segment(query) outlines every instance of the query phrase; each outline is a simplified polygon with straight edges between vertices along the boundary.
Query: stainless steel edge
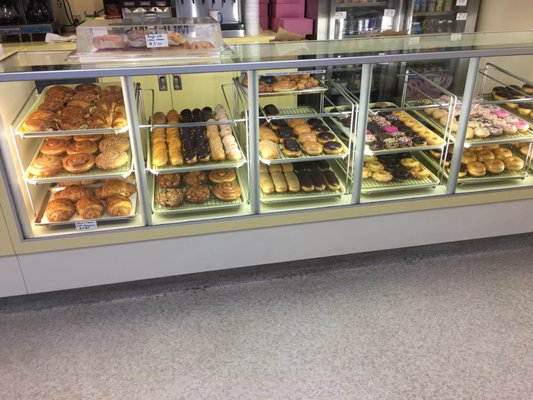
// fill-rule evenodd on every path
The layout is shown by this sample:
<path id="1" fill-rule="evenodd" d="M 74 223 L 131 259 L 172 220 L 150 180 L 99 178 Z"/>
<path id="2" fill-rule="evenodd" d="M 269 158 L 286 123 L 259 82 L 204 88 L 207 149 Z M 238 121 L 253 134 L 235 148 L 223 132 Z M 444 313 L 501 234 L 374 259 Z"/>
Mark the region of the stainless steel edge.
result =
<path id="1" fill-rule="evenodd" d="M 249 195 L 252 214 L 258 214 L 260 210 L 260 196 L 259 173 L 259 116 L 258 112 L 259 102 L 258 74 L 257 71 L 250 70 L 247 71 L 248 77 L 248 111 L 249 115 L 248 134 L 248 146 L 250 158 L 248 165 L 249 167 L 249 179 L 250 183 L 249 190 Z"/>
<path id="2" fill-rule="evenodd" d="M 476 78 L 478 71 L 480 62 L 480 58 L 470 58 L 462 101 L 461 112 L 458 124 L 457 132 L 455 138 L 454 151 L 451 158 L 449 176 L 446 188 L 446 194 L 453 194 L 456 190 L 459 170 L 461 165 L 462 150 L 464 147 L 466 136 L 466 132 L 469 120 L 471 105 L 475 90 Z"/>
<path id="3" fill-rule="evenodd" d="M 121 77 L 121 82 L 125 104 L 126 112 L 130 130 L 129 133 L 132 152 L 132 160 L 134 167 L 135 175 L 137 183 L 137 189 L 139 194 L 138 199 L 143 221 L 147 225 L 152 225 L 151 203 L 149 197 L 149 190 L 147 182 L 144 157 L 137 112 L 135 108 L 136 105 L 134 85 L 132 77 L 128 76 Z"/>

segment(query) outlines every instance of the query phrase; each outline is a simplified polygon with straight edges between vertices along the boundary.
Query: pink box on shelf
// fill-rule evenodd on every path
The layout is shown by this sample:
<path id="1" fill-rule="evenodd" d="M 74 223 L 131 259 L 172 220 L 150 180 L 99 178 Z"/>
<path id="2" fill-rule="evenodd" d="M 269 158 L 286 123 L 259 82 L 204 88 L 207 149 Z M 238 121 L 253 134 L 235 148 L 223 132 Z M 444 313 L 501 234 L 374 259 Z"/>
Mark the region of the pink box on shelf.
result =
<path id="1" fill-rule="evenodd" d="M 269 13 L 269 3 L 259 3 L 259 16 L 260 18 L 267 17 L 268 19 Z"/>
<path id="2" fill-rule="evenodd" d="M 290 4 L 305 4 L 305 0 L 271 0 L 271 3 Z"/>
<path id="3" fill-rule="evenodd" d="M 305 3 L 297 4 L 272 3 L 271 3 L 270 8 L 271 13 L 271 17 L 282 18 L 304 18 L 305 10 Z"/>
<path id="4" fill-rule="evenodd" d="M 303 35 L 312 34 L 313 32 L 313 19 L 301 18 L 276 18 L 272 17 L 271 20 L 271 30 L 276 31 L 281 27 L 288 31 Z"/>

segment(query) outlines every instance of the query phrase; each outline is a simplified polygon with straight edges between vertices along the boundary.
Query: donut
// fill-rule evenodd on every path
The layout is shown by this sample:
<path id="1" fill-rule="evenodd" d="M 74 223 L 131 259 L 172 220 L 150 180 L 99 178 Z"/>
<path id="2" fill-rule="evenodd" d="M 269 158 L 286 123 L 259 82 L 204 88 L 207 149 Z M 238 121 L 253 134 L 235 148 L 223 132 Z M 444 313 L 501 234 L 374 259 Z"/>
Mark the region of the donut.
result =
<path id="1" fill-rule="evenodd" d="M 309 155 L 314 156 L 322 154 L 323 149 L 323 145 L 316 141 L 304 141 L 306 142 L 302 143 L 302 147 L 304 152 Z"/>
<path id="2" fill-rule="evenodd" d="M 464 164 L 468 164 L 468 163 L 477 161 L 477 157 L 475 152 L 469 150 L 465 150 L 462 155 L 461 159 L 461 163 Z"/>
<path id="3" fill-rule="evenodd" d="M 264 109 L 265 114 L 271 116 L 279 114 L 279 111 L 277 107 L 273 104 L 269 104 L 265 106 Z"/>
<path id="4" fill-rule="evenodd" d="M 388 182 L 392 180 L 393 178 L 392 174 L 390 172 L 384 170 L 380 171 L 372 172 L 372 178 L 377 181 L 380 182 Z"/>
<path id="5" fill-rule="evenodd" d="M 213 194 L 219 199 L 225 201 L 233 201 L 237 199 L 241 196 L 241 190 L 239 186 L 236 182 L 230 181 L 225 181 L 227 182 L 217 183 L 213 190 Z"/>
<path id="6" fill-rule="evenodd" d="M 184 199 L 184 195 L 182 189 L 174 188 L 165 188 L 157 193 L 156 198 L 156 202 L 160 205 L 166 207 L 178 207 L 183 203 Z"/>
<path id="7" fill-rule="evenodd" d="M 336 154 L 340 154 L 342 151 L 342 147 L 341 143 L 334 141 L 329 141 L 323 144 L 323 149 L 324 153 L 331 155 Z"/>
<path id="8" fill-rule="evenodd" d="M 336 141 L 336 136 L 332 133 L 328 131 L 323 131 L 325 132 L 319 132 L 316 137 L 319 143 L 324 144 L 329 141 Z"/>
<path id="9" fill-rule="evenodd" d="M 211 194 L 209 189 L 207 185 L 202 184 L 198 185 L 192 186 L 187 189 L 185 193 L 185 200 L 191 203 L 198 204 L 203 203 L 209 199 Z"/>
<path id="10" fill-rule="evenodd" d="M 62 161 L 63 168 L 68 172 L 76 174 L 86 172 L 93 168 L 95 163 L 95 159 L 92 154 L 82 153 L 67 155 Z"/>
<path id="11" fill-rule="evenodd" d="M 481 177 L 485 175 L 486 173 L 486 167 L 483 163 L 478 161 L 474 161 L 467 164 L 467 170 L 470 175 L 476 177 Z"/>
<path id="12" fill-rule="evenodd" d="M 409 172 L 415 179 L 425 179 L 429 177 L 430 173 L 426 168 L 424 168 L 420 165 L 410 169 Z"/>
<path id="13" fill-rule="evenodd" d="M 505 167 L 504 162 L 500 160 L 496 159 L 489 159 L 491 160 L 486 160 L 484 163 L 488 172 L 494 174 L 499 174 L 504 171 Z"/>
<path id="14" fill-rule="evenodd" d="M 29 173 L 35 176 L 41 177 L 45 177 L 52 176 L 62 170 L 62 166 L 61 159 L 57 156 L 43 155 L 34 160 L 34 162 L 30 165 L 29 169 Z"/>
<path id="15" fill-rule="evenodd" d="M 216 169 L 218 170 L 214 170 L 210 171 L 209 176 L 210 181 L 214 183 L 218 183 L 231 182 L 235 181 L 236 177 L 236 175 L 235 170 L 231 169 Z"/>
<path id="16" fill-rule="evenodd" d="M 528 144 L 525 145 L 520 147 L 520 149 L 519 149 L 522 155 L 528 156 L 532 155 L 532 152 L 530 152 L 530 145 Z M 507 156 L 509 157 L 512 156 L 512 152 L 508 152 L 511 153 Z M 504 158 L 506 158 L 505 156 Z"/>
<path id="17" fill-rule="evenodd" d="M 362 174 L 362 178 L 365 179 L 371 178 L 373 173 L 369 168 L 365 167 L 363 167 Z"/>
<path id="18" fill-rule="evenodd" d="M 41 154 L 57 156 L 63 154 L 67 151 L 68 141 L 62 139 L 50 138 L 46 138 L 43 142 L 40 148 Z"/>
<path id="19" fill-rule="evenodd" d="M 337 177 L 334 173 L 334 172 L 328 169 L 323 171 L 323 175 L 326 181 L 327 186 L 329 190 L 337 191 L 337 190 L 341 189 L 341 185 L 339 180 Z"/>
<path id="20" fill-rule="evenodd" d="M 301 155 L 301 147 L 297 140 L 292 138 L 287 139 L 283 140 L 283 151 L 287 156 L 292 157 L 296 157 Z"/>
<path id="21" fill-rule="evenodd" d="M 366 164 L 365 166 L 372 172 L 379 172 L 384 170 L 384 166 L 378 161 L 371 161 L 364 163 Z"/>
<path id="22" fill-rule="evenodd" d="M 400 161 L 401 165 L 407 168 L 412 169 L 410 168 L 415 168 L 420 166 L 420 162 L 414 158 L 410 157 L 405 157 L 407 158 L 402 158 Z"/>
<path id="23" fill-rule="evenodd" d="M 292 128 L 297 125 L 301 125 L 302 124 L 306 125 L 306 121 L 303 119 L 299 118 L 296 118 L 292 119 L 288 119 L 287 121 L 287 125 Z"/>
<path id="24" fill-rule="evenodd" d="M 523 169 L 524 167 L 524 161 L 519 157 L 515 156 L 511 156 L 504 159 L 503 160 L 504 166 L 505 164 L 505 169 L 509 170 L 510 171 L 519 171 Z"/>
<path id="25" fill-rule="evenodd" d="M 311 127 L 308 125 L 304 123 L 305 124 L 300 124 L 294 125 L 291 127 L 296 134 L 298 136 L 304 133 L 311 133 Z"/>
<path id="26" fill-rule="evenodd" d="M 506 148 L 500 147 L 501 148 L 494 149 L 493 152 L 497 160 L 502 160 L 509 157 L 513 156 L 513 155 L 512 151 Z M 527 148 L 529 146 L 525 146 L 527 150 Z"/>
<path id="27" fill-rule="evenodd" d="M 122 151 L 114 150 L 109 150 L 99 154 L 96 158 L 95 162 L 97 167 L 104 170 L 114 169 L 119 168 L 123 166 L 127 163 L 129 158 L 126 152 Z"/>
<path id="28" fill-rule="evenodd" d="M 207 182 L 207 176 L 205 172 L 199 171 L 188 172 L 184 177 L 183 180 L 186 185 L 193 186 L 197 185 L 204 184 Z"/>
<path id="29" fill-rule="evenodd" d="M 489 150 L 483 150 L 476 153 L 477 157 L 477 160 L 480 162 L 484 162 L 488 160 L 492 160 L 495 159 L 495 156 L 493 152 Z"/>
<path id="30" fill-rule="evenodd" d="M 317 137 L 315 133 L 313 132 L 309 132 L 307 133 L 303 133 L 298 136 L 298 140 L 301 144 L 302 143 L 309 141 L 317 141 Z"/>
<path id="31" fill-rule="evenodd" d="M 82 153 L 93 154 L 97 152 L 98 150 L 98 146 L 95 142 L 84 140 L 86 141 L 76 141 L 68 145 L 66 149 L 67 154 L 70 155 Z"/>

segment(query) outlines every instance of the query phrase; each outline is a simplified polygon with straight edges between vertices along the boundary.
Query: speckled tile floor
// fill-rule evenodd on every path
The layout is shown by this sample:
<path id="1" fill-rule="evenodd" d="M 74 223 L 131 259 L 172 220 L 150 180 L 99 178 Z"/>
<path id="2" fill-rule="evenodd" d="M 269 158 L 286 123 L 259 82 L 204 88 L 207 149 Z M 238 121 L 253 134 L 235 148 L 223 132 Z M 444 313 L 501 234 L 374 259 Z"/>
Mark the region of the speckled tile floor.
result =
<path id="1" fill-rule="evenodd" d="M 254 274 L 240 271 L 198 276 L 181 280 L 120 287 L 67 292 L 22 299 L 0 300 L 0 396 L 1 400 L 48 399 L 196 399 L 308 399 L 442 399 L 533 399 L 533 234 L 511 237 L 316 260 L 254 270 Z"/>

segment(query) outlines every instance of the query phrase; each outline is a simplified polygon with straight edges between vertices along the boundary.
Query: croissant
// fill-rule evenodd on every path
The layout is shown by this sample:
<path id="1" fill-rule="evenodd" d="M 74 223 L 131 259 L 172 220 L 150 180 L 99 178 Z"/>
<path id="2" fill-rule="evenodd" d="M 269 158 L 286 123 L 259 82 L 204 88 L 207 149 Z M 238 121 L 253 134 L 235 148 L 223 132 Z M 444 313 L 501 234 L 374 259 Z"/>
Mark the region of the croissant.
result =
<path id="1" fill-rule="evenodd" d="M 57 222 L 66 221 L 70 220 L 76 211 L 73 203 L 66 199 L 55 199 L 49 202 L 45 210 L 45 214 L 49 222 Z"/>
<path id="2" fill-rule="evenodd" d="M 129 197 L 136 192 L 136 187 L 134 184 L 123 182 L 115 182 L 111 183 L 105 184 L 96 189 L 96 197 L 99 199 L 107 199 L 108 197 L 120 195 L 121 196 Z"/>
<path id="3" fill-rule="evenodd" d="M 130 199 L 126 197 L 118 195 L 120 196 L 112 196 L 106 199 L 107 210 L 110 216 L 127 216 L 131 214 L 132 208 L 132 203 Z"/>
<path id="4" fill-rule="evenodd" d="M 59 191 L 55 194 L 54 199 L 66 199 L 74 203 L 78 201 L 83 198 L 92 197 L 93 195 L 93 189 L 76 185 L 73 185 Z"/>
<path id="5" fill-rule="evenodd" d="M 93 197 L 87 197 L 79 200 L 76 204 L 76 210 L 78 215 L 83 219 L 93 219 L 100 218 L 104 212 L 104 208 L 101 202 L 97 199 Z"/>

